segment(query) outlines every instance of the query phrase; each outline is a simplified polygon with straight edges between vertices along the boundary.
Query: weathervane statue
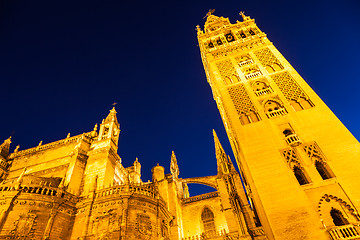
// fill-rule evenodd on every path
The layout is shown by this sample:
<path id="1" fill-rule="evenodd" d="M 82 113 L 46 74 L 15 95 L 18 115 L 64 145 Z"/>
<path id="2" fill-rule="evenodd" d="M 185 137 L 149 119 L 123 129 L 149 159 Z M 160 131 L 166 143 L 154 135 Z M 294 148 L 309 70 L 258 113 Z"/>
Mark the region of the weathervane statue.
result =
<path id="1" fill-rule="evenodd" d="M 215 10 L 216 9 L 210 9 L 203 19 L 205 19 L 207 17 L 211 16 L 213 12 L 214 14 Z"/>

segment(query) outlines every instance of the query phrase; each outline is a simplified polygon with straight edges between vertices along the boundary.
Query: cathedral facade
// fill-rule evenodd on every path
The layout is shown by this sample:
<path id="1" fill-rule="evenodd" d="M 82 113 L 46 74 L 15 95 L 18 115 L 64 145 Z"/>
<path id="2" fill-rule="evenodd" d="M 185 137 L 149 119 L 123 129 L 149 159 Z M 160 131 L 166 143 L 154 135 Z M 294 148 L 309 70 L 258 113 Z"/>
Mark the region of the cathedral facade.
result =
<path id="1" fill-rule="evenodd" d="M 204 176 L 184 179 L 179 177 L 179 169 L 175 153 L 172 153 L 170 164 L 170 173 L 166 174 L 163 166 L 156 165 L 152 169 L 152 181 L 146 182 L 141 181 L 141 165 L 137 158 L 131 167 L 123 167 L 121 159 L 117 153 L 120 128 L 114 107 L 99 126 L 88 132 L 43 145 L 42 142 L 36 147 L 19 151 L 17 147 L 13 153 L 9 153 L 11 139 L 7 139 L 0 147 L 1 155 L 1 162 L 0 207 L 0 239 L 17 239 L 86 240 L 111 239 L 182 240 L 205 239 L 266 239 L 263 229 L 257 221 L 243 188 L 241 180 L 229 157 L 224 151 L 215 132 L 214 139 L 218 172 L 216 176 Z M 217 191 L 195 196 L 189 196 L 187 183 L 197 183 L 213 187 Z"/>
<path id="2" fill-rule="evenodd" d="M 102 122 L 91 131 L 75 136 L 68 136 L 64 139 L 20 151 L 18 147 L 10 154 L 10 138 L 0 145 L 0 239 L 86 240 L 137 239 L 146 240 L 257 239 L 360 239 L 359 214 L 357 210 L 360 206 L 360 160 L 360 144 L 343 125 L 277 50 L 251 18 L 241 13 L 243 21 L 231 24 L 228 18 L 218 17 L 209 12 L 204 28 L 197 27 L 198 40 L 206 75 L 225 126 L 240 174 L 236 170 L 230 158 L 225 152 L 215 132 L 213 132 L 217 166 L 217 175 L 182 178 L 174 151 L 169 161 L 170 173 L 165 173 L 165 167 L 157 165 L 152 168 L 152 181 L 143 182 L 141 178 L 141 163 L 136 159 L 131 167 L 125 168 L 117 152 L 120 128 L 114 107 Z M 213 187 L 217 191 L 195 196 L 189 196 L 188 183 L 197 183 Z"/>

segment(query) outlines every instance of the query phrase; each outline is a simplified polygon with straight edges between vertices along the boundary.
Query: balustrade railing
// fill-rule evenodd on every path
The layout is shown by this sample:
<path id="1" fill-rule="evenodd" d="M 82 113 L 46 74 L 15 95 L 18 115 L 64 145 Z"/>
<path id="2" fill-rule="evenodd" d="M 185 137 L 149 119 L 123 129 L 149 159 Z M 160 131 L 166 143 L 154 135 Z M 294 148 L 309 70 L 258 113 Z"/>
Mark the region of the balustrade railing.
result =
<path id="1" fill-rule="evenodd" d="M 261 75 L 262 75 L 260 71 L 258 71 L 256 72 L 250 73 L 245 75 L 245 78 L 248 79 L 260 76 Z"/>
<path id="2" fill-rule="evenodd" d="M 79 141 L 82 139 L 90 143 L 91 142 L 93 141 L 91 137 L 91 132 L 87 132 L 89 133 L 86 133 L 67 138 L 57 141 L 42 145 L 38 146 L 28 149 L 16 152 L 10 154 L 9 158 L 13 158 L 15 157 L 22 156 L 40 151 L 44 150 L 63 145 L 70 143 L 74 143 Z"/>
<path id="3" fill-rule="evenodd" d="M 12 184 L 8 184 L 0 187 L 0 192 L 13 191 L 20 191 L 23 193 L 51 196 L 55 196 L 69 200 L 73 200 L 74 195 L 68 192 L 61 188 L 60 188 L 45 186 L 37 184 L 33 184 L 19 185 L 15 183 Z"/>
<path id="4" fill-rule="evenodd" d="M 154 198 L 155 198 L 156 195 L 155 190 L 152 185 L 117 185 L 119 186 L 114 186 L 100 190 L 99 189 L 96 193 L 96 198 L 104 197 L 112 195 L 129 194 L 138 194 L 148 196 Z"/>
<path id="5" fill-rule="evenodd" d="M 239 239 L 239 234 L 237 233 L 227 233 L 225 229 L 223 229 L 223 230 L 209 234 L 203 233 L 196 235 L 189 236 L 187 237 L 183 237 L 182 240 L 222 240 L 235 239 Z"/>
<path id="6" fill-rule="evenodd" d="M 333 240 L 344 239 L 348 240 L 353 239 L 360 239 L 360 231 L 359 226 L 358 226 L 350 224 L 349 225 L 339 226 L 332 228 L 329 231 L 329 233 Z"/>
<path id="7" fill-rule="evenodd" d="M 245 65 L 252 64 L 253 62 L 253 60 L 251 59 L 247 59 L 247 60 L 239 62 L 239 66 L 241 67 Z"/>
<path id="8" fill-rule="evenodd" d="M 268 112 L 265 114 L 269 117 L 268 118 L 278 117 L 277 116 L 285 115 L 286 113 L 284 108 L 281 108 L 281 109 L 270 111 L 272 112 Z"/>
<path id="9" fill-rule="evenodd" d="M 295 134 L 291 134 L 291 135 L 286 136 L 285 140 L 287 143 L 288 144 L 291 146 L 297 146 L 301 144 L 301 141 L 299 137 Z"/>
<path id="10" fill-rule="evenodd" d="M 267 88 L 256 91 L 255 92 L 256 95 L 259 96 L 271 93 L 272 92 L 270 88 L 269 87 Z"/>

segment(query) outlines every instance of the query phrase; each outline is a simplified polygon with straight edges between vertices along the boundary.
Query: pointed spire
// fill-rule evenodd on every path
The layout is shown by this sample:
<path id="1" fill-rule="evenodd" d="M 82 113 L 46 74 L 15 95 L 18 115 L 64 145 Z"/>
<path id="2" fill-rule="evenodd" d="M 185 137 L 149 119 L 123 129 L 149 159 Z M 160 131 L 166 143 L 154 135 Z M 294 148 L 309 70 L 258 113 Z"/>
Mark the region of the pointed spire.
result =
<path id="1" fill-rule="evenodd" d="M 11 142 L 11 135 L 8 139 L 4 140 L 4 141 L 0 146 L 0 155 L 4 157 L 4 158 L 8 157 L 9 153 L 10 146 Z"/>
<path id="2" fill-rule="evenodd" d="M 172 152 L 171 159 L 170 170 L 173 177 L 173 179 L 177 179 L 179 175 L 179 168 L 177 163 L 177 159 L 175 154 L 173 150 Z"/>
<path id="3" fill-rule="evenodd" d="M 14 153 L 17 153 L 20 147 L 20 145 L 17 145 L 14 151 Z"/>
<path id="4" fill-rule="evenodd" d="M 223 173 L 229 173 L 228 164 L 228 157 L 225 152 L 214 129 L 213 130 L 214 142 L 215 146 L 215 150 L 217 162 L 218 168 L 218 174 Z"/>
<path id="5" fill-rule="evenodd" d="M 137 156 L 133 164 L 135 172 L 141 173 L 140 172 L 141 166 L 140 161 L 139 163 Z"/>

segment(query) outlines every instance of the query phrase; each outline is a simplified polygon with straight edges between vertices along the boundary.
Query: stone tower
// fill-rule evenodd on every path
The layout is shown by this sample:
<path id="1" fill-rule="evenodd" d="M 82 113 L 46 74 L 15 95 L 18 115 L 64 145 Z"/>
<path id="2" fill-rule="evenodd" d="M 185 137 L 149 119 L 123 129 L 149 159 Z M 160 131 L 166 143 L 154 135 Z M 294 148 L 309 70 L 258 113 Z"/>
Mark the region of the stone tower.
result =
<path id="1" fill-rule="evenodd" d="M 253 209 L 255 209 L 269 239 L 360 239 L 358 207 L 360 207 L 360 144 L 337 118 L 326 105 L 274 46 L 262 31 L 258 28 L 253 19 L 240 13 L 243 20 L 232 24 L 228 18 L 214 16 L 211 11 L 207 15 L 204 30 L 197 26 L 197 33 L 201 55 L 207 78 L 222 118 L 231 145 L 246 188 L 248 197 Z"/>

